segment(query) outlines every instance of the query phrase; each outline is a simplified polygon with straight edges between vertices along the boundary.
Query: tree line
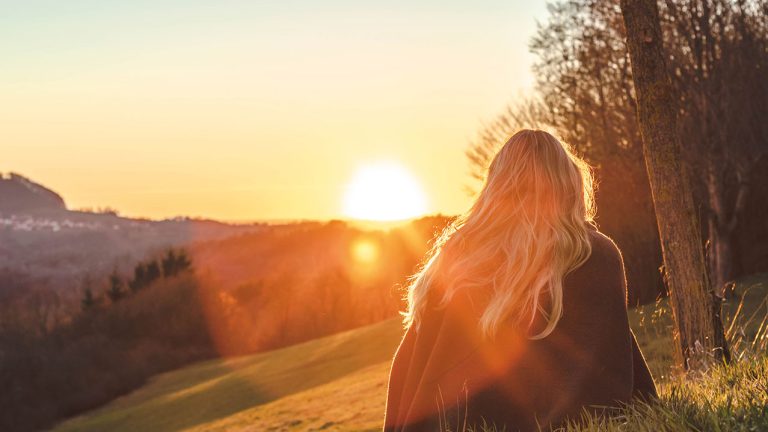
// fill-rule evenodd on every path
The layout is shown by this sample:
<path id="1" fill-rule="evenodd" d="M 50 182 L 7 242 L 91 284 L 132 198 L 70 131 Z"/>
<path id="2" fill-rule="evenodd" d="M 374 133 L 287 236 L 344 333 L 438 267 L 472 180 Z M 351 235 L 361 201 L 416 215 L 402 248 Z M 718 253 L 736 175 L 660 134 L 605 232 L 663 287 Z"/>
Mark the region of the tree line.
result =
<path id="1" fill-rule="evenodd" d="M 90 285 L 86 286 L 81 302 L 82 310 L 52 321 L 48 316 L 61 310 L 53 307 L 62 303 L 55 291 L 38 288 L 11 274 L 0 279 L 0 288 L 8 288 L 10 284 L 19 284 L 23 291 L 17 299 L 0 300 L 0 388 L 4 388 L 0 395 L 0 430 L 26 431 L 46 428 L 54 421 L 98 406 L 141 385 L 151 376 L 216 354 L 208 332 L 202 303 L 198 299 L 198 287 L 194 278 L 192 264 L 185 251 L 170 249 L 159 259 L 151 258 L 135 265 L 132 278 L 123 278 L 115 271 L 108 276 L 101 294 L 96 294 Z M 52 298 L 39 299 L 40 293 L 53 294 Z"/>
<path id="2" fill-rule="evenodd" d="M 116 267 L 108 277 L 108 284 L 103 296 L 109 299 L 110 303 L 116 303 L 133 293 L 137 293 L 161 278 L 173 277 L 191 268 L 192 263 L 183 249 L 176 251 L 171 247 L 159 260 L 154 258 L 140 262 L 134 267 L 132 278 L 126 281 L 118 272 Z M 95 295 L 90 277 L 86 275 L 83 282 L 83 296 L 81 300 L 81 310 L 87 311 L 102 305 L 104 297 Z"/>

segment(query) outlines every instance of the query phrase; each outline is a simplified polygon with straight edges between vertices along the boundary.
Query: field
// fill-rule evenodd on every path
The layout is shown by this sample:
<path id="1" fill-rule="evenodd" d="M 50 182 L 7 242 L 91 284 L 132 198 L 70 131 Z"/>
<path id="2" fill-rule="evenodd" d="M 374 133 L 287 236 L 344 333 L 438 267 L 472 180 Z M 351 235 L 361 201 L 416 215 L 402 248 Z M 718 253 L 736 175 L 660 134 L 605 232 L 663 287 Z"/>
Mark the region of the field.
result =
<path id="1" fill-rule="evenodd" d="M 250 356 L 205 362 L 157 376 L 146 386 L 99 409 L 60 424 L 54 431 L 129 431 L 142 430 L 165 431 L 231 431 L 378 430 L 381 426 L 389 361 L 402 333 L 398 319 L 384 322 L 282 349 Z M 670 314 L 664 302 L 631 310 L 631 323 L 656 379 L 660 382 L 665 401 L 683 409 L 696 422 L 696 408 L 703 403 L 718 403 L 715 397 L 699 402 L 692 395 L 699 389 L 710 395 L 717 395 L 717 383 L 728 381 L 743 393 L 738 383 L 747 384 L 765 397 L 766 391 L 761 390 L 762 381 L 755 384 L 745 381 L 766 368 L 766 362 L 758 356 L 742 370 L 715 371 L 710 381 L 681 383 L 670 377 L 673 361 Z M 755 340 L 763 340 L 768 294 L 768 274 L 743 280 L 736 291 L 740 297 L 725 304 L 726 322 L 739 353 L 752 353 L 765 347 Z M 660 416 L 658 422 L 675 421 L 682 429 L 699 428 L 687 420 Z M 739 412 L 739 399 L 724 400 L 725 408 Z M 661 411 L 656 416 L 668 415 Z"/>
<path id="2" fill-rule="evenodd" d="M 109 404 L 104 408 L 61 424 L 56 431 L 127 431 L 144 430 L 163 431 L 186 430 L 251 430 L 255 431 L 323 429 L 332 430 L 375 430 L 381 422 L 388 363 L 401 335 L 400 323 L 395 319 L 381 323 L 261 354 L 225 360 L 210 361 L 158 376 L 142 388 Z"/>

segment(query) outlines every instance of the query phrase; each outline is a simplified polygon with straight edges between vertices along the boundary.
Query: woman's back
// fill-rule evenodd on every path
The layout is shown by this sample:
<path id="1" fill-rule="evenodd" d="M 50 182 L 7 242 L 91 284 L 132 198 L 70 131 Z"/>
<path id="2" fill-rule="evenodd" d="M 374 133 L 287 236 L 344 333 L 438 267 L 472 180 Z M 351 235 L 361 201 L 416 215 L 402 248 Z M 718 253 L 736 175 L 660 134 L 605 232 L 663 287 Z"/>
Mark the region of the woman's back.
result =
<path id="1" fill-rule="evenodd" d="M 483 338 L 477 324 L 485 302 L 466 291 L 457 292 L 446 306 L 440 307 L 429 306 L 419 324 L 408 329 L 394 358 L 389 382 L 385 427 L 386 431 L 456 430 L 468 426 L 494 423 L 508 431 L 536 430 L 538 426 L 555 425 L 570 417 L 577 417 L 585 407 L 596 406 L 610 407 L 630 400 L 633 396 L 654 397 L 656 392 L 651 376 L 628 324 L 626 305 L 626 284 L 621 253 L 611 240 L 596 230 L 589 230 L 591 254 L 587 261 L 566 276 L 563 282 L 563 315 L 552 332 L 543 339 L 530 340 L 531 329 L 504 322 L 493 339 Z M 544 320 L 533 327 L 547 325 Z"/>

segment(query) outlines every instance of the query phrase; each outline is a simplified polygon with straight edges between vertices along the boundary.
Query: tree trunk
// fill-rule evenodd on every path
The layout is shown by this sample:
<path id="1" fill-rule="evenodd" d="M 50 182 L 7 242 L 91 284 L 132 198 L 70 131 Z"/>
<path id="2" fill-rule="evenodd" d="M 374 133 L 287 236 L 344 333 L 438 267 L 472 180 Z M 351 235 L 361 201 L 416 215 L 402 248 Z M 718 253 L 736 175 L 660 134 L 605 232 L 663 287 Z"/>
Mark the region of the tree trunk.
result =
<path id="1" fill-rule="evenodd" d="M 710 275 L 710 281 L 716 294 L 725 298 L 726 290 L 725 284 L 730 280 L 732 255 L 731 248 L 731 233 L 727 224 L 727 214 L 724 201 L 724 188 L 721 182 L 722 176 L 717 171 L 717 162 L 714 157 L 710 156 L 707 162 L 707 189 L 709 205 L 708 229 L 709 237 L 709 247 L 708 252 Z"/>
<path id="2" fill-rule="evenodd" d="M 710 277 L 714 291 L 719 297 L 724 298 L 728 297 L 731 293 L 730 287 L 731 283 L 733 255 L 732 248 L 732 234 L 724 227 L 717 223 L 714 217 L 710 217 L 708 226 L 709 238 L 709 255 Z"/>
<path id="3" fill-rule="evenodd" d="M 657 0 L 621 0 L 621 8 L 627 33 L 627 44 L 631 61 L 638 106 L 638 117 L 644 148 L 644 156 L 652 191 L 663 255 L 665 275 L 668 285 L 676 328 L 675 336 L 679 347 L 679 360 L 688 371 L 707 367 L 711 358 L 722 359 L 728 356 L 719 311 L 720 305 L 710 288 L 705 263 L 698 220 L 696 214 L 686 166 L 681 161 L 677 130 L 676 101 L 664 58 Z"/>
<path id="4" fill-rule="evenodd" d="M 738 186 L 736 198 L 732 208 L 726 206 L 726 189 L 723 183 L 723 174 L 718 171 L 718 161 L 715 157 L 709 156 L 707 164 L 708 177 L 706 182 L 709 205 L 708 231 L 709 235 L 709 259 L 710 277 L 714 291 L 718 296 L 725 298 L 730 295 L 733 287 L 732 281 L 733 273 L 733 240 L 734 232 L 742 216 L 749 193 L 749 184 L 745 179 L 750 172 L 736 171 Z"/>

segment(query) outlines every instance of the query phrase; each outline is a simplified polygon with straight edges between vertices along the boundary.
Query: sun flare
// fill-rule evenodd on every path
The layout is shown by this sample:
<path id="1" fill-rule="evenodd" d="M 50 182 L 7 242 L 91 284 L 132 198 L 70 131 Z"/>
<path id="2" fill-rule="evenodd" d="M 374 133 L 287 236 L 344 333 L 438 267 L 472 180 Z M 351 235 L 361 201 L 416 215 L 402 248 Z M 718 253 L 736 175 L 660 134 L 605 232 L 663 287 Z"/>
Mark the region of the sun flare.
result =
<path id="1" fill-rule="evenodd" d="M 402 166 L 388 161 L 362 166 L 356 173 L 348 185 L 344 196 L 343 213 L 349 217 L 362 220 L 385 221 L 403 220 L 422 215 L 427 211 L 426 199 L 418 180 Z"/>
<path id="2" fill-rule="evenodd" d="M 353 256 L 357 262 L 364 263 L 371 263 L 375 261 L 378 257 L 379 253 L 378 246 L 370 240 L 358 240 L 353 244 L 352 248 L 352 252 Z"/>

